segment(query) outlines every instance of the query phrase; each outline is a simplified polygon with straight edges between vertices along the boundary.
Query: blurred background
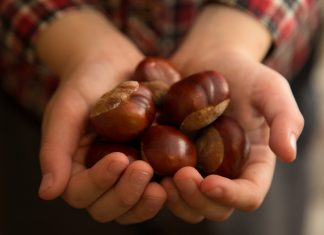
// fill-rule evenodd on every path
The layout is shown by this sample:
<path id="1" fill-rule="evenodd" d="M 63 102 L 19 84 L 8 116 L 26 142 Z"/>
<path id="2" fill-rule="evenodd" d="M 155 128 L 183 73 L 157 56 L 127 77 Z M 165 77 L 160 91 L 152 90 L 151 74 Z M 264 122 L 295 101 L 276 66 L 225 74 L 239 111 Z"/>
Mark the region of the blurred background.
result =
<path id="1" fill-rule="evenodd" d="M 247 214 L 238 212 L 227 222 L 222 224 L 212 224 L 207 222 L 201 223 L 210 228 L 210 233 L 204 231 L 198 226 L 188 225 L 171 216 L 166 212 L 161 213 L 158 219 L 142 225 L 126 226 L 121 227 L 114 223 L 108 225 L 95 223 L 84 210 L 77 210 L 69 207 L 60 199 L 49 202 L 40 200 L 37 196 L 38 185 L 40 180 L 40 172 L 38 160 L 38 153 L 40 137 L 40 128 L 39 121 L 33 116 L 20 109 L 4 94 L 0 91 L 0 235 L 13 235 L 26 234 L 40 235 L 101 234 L 105 233 L 114 234 L 166 234 L 171 235 L 180 233 L 172 233 L 174 226 L 179 226 L 186 235 L 193 234 L 220 234 L 225 235 L 235 224 L 237 232 L 230 234 L 294 235 L 298 232 L 287 232 L 284 227 L 288 224 L 292 225 L 302 223 L 302 235 L 324 235 L 324 105 L 320 102 L 324 101 L 324 38 L 323 36 L 320 45 L 316 52 L 315 65 L 312 69 L 310 75 L 312 81 L 311 85 L 314 92 L 313 100 L 317 107 L 309 113 L 315 119 L 310 119 L 314 127 L 306 149 L 303 149 L 301 159 L 290 165 L 278 163 L 277 173 L 274 178 L 273 185 L 262 207 L 256 212 Z M 298 203 L 305 203 L 304 217 L 298 215 Z M 296 211 L 296 217 L 291 217 L 287 210 Z M 263 232 L 252 233 L 253 229 Z M 281 195 L 290 195 L 288 199 Z M 161 219 L 167 223 L 160 224 Z"/>
<path id="2" fill-rule="evenodd" d="M 311 143 L 307 150 L 307 158 L 309 158 L 308 164 L 310 175 L 310 190 L 311 192 L 307 207 L 305 224 L 304 231 L 305 235 L 324 235 L 324 172 L 323 168 L 324 164 L 324 106 L 322 103 L 324 100 L 324 37 L 322 37 L 318 51 L 316 63 L 312 75 L 313 86 L 315 93 L 315 98 L 317 101 L 316 112 L 318 123 L 315 132 L 314 132 L 310 142 Z M 324 2 L 322 2 L 322 11 L 324 8 Z"/>

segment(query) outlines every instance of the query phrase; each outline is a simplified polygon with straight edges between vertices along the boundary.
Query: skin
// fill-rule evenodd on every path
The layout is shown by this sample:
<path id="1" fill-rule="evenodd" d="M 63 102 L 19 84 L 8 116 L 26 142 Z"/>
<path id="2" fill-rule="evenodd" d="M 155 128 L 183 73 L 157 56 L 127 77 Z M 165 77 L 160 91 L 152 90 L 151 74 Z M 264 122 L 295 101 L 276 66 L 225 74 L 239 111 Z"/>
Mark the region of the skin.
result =
<path id="1" fill-rule="evenodd" d="M 215 69 L 221 72 L 229 82 L 231 94 L 231 100 L 228 114 L 238 120 L 245 130 L 251 143 L 251 151 L 242 173 L 238 179 L 232 180 L 216 175 L 212 175 L 204 178 L 194 169 L 187 167 L 179 170 L 173 178 L 164 179 L 162 184 L 168 193 L 168 206 L 173 213 L 184 220 L 194 223 L 206 218 L 211 220 L 222 221 L 228 218 L 235 209 L 246 211 L 253 211 L 259 207 L 270 187 L 274 171 L 276 156 L 287 163 L 294 160 L 296 156 L 295 140 L 299 136 L 303 126 L 303 118 L 299 111 L 286 79 L 276 72 L 260 63 L 270 48 L 271 40 L 269 33 L 257 22 L 249 16 L 234 9 L 222 7 L 211 7 L 203 11 L 187 39 L 171 59 L 185 75 L 209 69 Z M 227 22 L 216 27 L 213 22 Z M 202 40 L 201 35 L 207 35 Z M 229 33 L 228 28 L 233 29 Z"/>
<path id="2" fill-rule="evenodd" d="M 60 86 L 49 103 L 44 117 L 40 160 L 43 176 L 39 191 L 40 197 L 47 200 L 62 196 L 69 205 L 78 208 L 85 208 L 96 221 L 103 222 L 115 220 L 122 224 L 138 223 L 154 217 L 165 204 L 175 216 L 191 223 L 199 222 L 205 218 L 216 221 L 226 220 L 236 209 L 247 211 L 253 211 L 259 207 L 268 191 L 272 180 L 276 158 L 289 162 L 295 160 L 296 150 L 295 143 L 303 128 L 303 118 L 299 111 L 286 79 L 261 63 L 272 43 L 270 34 L 259 22 L 242 12 L 218 4 L 204 8 L 186 39 L 170 59 L 183 74 L 187 75 L 207 69 L 218 69 L 228 80 L 231 90 L 232 98 L 228 113 L 239 121 L 246 131 L 251 142 L 251 152 L 249 158 L 239 179 L 231 180 L 215 175 L 204 178 L 192 167 L 181 168 L 172 178 L 166 178 L 159 184 L 150 181 L 154 170 L 144 161 L 136 161 L 130 164 L 126 156 L 120 153 L 114 153 L 107 156 L 90 169 L 85 168 L 83 162 L 84 156 L 93 134 L 89 131 L 87 122 L 90 108 L 101 94 L 125 80 L 144 56 L 127 38 L 118 32 L 105 18 L 95 11 L 70 12 L 53 23 L 36 38 L 35 44 L 38 56 L 61 77 Z M 83 37 L 75 38 L 76 34 Z"/>
<path id="3" fill-rule="evenodd" d="M 120 153 L 113 153 L 103 159 L 91 169 L 86 169 L 84 165 L 84 156 L 93 134 L 88 131 L 88 121 L 90 109 L 101 95 L 114 87 L 122 81 L 126 80 L 137 64 L 143 59 L 143 55 L 103 17 L 99 13 L 92 11 L 74 12 L 68 13 L 68 14 L 52 24 L 44 33 L 40 34 L 36 40 L 37 51 L 40 58 L 50 67 L 59 74 L 61 81 L 59 88 L 49 103 L 44 116 L 40 160 L 43 176 L 39 192 L 40 197 L 48 201 L 61 195 L 67 203 L 76 208 L 85 208 L 96 221 L 103 222 L 116 220 L 120 223 L 132 223 L 144 221 L 154 216 L 163 205 L 166 199 L 166 193 L 161 185 L 149 182 L 153 173 L 152 168 L 142 160 L 130 164 L 126 156 Z M 74 35 L 86 35 L 76 40 Z M 57 37 L 57 35 L 65 35 L 65 37 Z"/>

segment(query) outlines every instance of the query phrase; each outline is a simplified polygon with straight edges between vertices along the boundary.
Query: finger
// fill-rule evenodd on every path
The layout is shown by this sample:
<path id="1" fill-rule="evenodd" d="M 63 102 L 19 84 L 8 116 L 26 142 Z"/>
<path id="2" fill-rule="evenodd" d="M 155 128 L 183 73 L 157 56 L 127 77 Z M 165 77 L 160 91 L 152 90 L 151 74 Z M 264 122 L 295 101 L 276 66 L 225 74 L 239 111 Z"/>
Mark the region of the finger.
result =
<path id="1" fill-rule="evenodd" d="M 124 214 L 117 218 L 117 222 L 121 224 L 129 224 L 143 222 L 154 217 L 160 210 L 162 208 L 167 196 L 165 190 L 157 183 L 153 182 L 149 184 L 148 185 L 143 194 L 143 195 L 140 200 L 134 207 Z"/>
<path id="2" fill-rule="evenodd" d="M 63 197 L 70 205 L 76 208 L 86 208 L 91 204 L 105 192 L 111 188 L 117 181 L 123 172 L 127 167 L 129 163 L 127 156 L 121 153 L 113 153 L 106 156 L 98 162 L 90 169 L 85 169 L 84 166 L 79 163 L 74 162 L 75 168 L 81 168 L 78 173 L 74 174 L 71 179 L 66 190 L 65 191 Z M 74 173 L 77 170 L 73 170 Z"/>
<path id="3" fill-rule="evenodd" d="M 139 201 L 153 174 L 153 170 L 146 162 L 142 161 L 136 161 L 131 163 L 117 183 L 114 188 L 108 191 L 103 195 L 88 208 L 88 211 L 95 220 L 99 222 L 106 222 L 111 221 L 115 219 L 130 210 Z"/>
<path id="4" fill-rule="evenodd" d="M 67 185 L 70 175 L 72 161 L 72 157 L 77 146 L 85 124 L 85 118 L 88 110 L 86 105 L 78 94 L 72 91 L 60 92 L 55 95 L 47 108 L 46 114 L 44 118 L 42 133 L 42 140 L 40 152 L 40 162 L 43 178 L 39 190 L 39 196 L 44 199 L 52 199 L 61 195 Z"/>
<path id="5" fill-rule="evenodd" d="M 245 211 L 253 211 L 260 207 L 270 187 L 275 167 L 275 156 L 267 146 L 253 146 L 251 149 L 250 155 L 242 174 L 240 175 L 239 179 L 231 180 L 218 175 L 213 175 L 207 176 L 201 184 L 200 187 L 202 193 L 211 199 L 232 207 Z"/>
<path id="6" fill-rule="evenodd" d="M 304 124 L 304 120 L 295 100 L 287 80 L 277 73 L 267 68 L 269 70 L 267 74 L 268 77 L 262 78 L 267 81 L 260 84 L 260 88 L 253 97 L 254 97 L 254 103 L 258 109 L 265 117 L 270 127 L 270 146 L 274 153 L 283 161 L 290 162 L 296 158 L 296 142 L 302 131 Z"/>
<path id="7" fill-rule="evenodd" d="M 161 185 L 163 186 L 167 193 L 167 206 L 170 211 L 176 216 L 181 219 L 189 223 L 193 223 L 193 224 L 201 222 L 204 218 L 204 216 L 194 209 L 188 206 L 188 205 L 181 197 L 177 190 L 176 186 L 171 178 L 165 178 L 161 181 Z"/>
<path id="8" fill-rule="evenodd" d="M 202 176 L 195 169 L 191 167 L 184 167 L 175 174 L 174 179 L 175 184 L 178 189 L 181 196 L 188 205 L 198 211 L 202 214 L 208 219 L 215 221 L 224 221 L 230 216 L 233 211 L 233 209 L 227 206 L 222 205 L 214 201 L 210 200 L 210 198 L 205 196 L 200 190 L 200 184 L 203 180 Z"/>

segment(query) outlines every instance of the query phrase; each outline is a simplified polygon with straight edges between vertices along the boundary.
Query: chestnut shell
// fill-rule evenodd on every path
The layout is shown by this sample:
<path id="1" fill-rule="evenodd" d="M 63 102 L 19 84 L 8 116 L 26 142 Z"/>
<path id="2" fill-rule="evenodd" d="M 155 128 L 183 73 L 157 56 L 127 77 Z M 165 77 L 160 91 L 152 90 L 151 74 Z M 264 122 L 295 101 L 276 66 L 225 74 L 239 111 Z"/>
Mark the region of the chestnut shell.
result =
<path id="1" fill-rule="evenodd" d="M 228 83 L 222 75 L 215 71 L 204 71 L 206 72 L 197 73 L 183 79 L 172 85 L 166 94 L 163 101 L 163 114 L 170 124 L 180 128 L 184 132 L 196 131 L 208 125 L 224 112 L 228 104 L 230 96 Z"/>
<path id="2" fill-rule="evenodd" d="M 191 140 L 185 135 L 181 132 L 175 128 L 169 126 L 159 125 L 155 125 L 150 127 L 143 137 L 141 143 L 141 153 L 143 160 L 147 161 L 151 165 L 157 175 L 172 175 L 178 170 L 183 167 L 188 166 L 195 167 L 197 162 L 197 157 L 196 150 Z"/>
<path id="3" fill-rule="evenodd" d="M 134 139 L 143 133 L 152 123 L 155 117 L 155 106 L 151 92 L 148 88 L 136 81 L 128 81 L 122 83 L 113 90 L 108 92 L 101 97 L 92 110 L 90 116 L 92 124 L 97 133 L 104 137 L 107 140 L 113 142 L 126 142 Z"/>
<path id="4" fill-rule="evenodd" d="M 135 80 L 142 82 L 161 81 L 170 86 L 171 85 L 181 79 L 181 75 L 169 61 L 161 57 L 155 57 L 151 56 L 153 57 L 147 57 L 140 62 L 137 66 L 134 73 L 133 78 Z"/>
<path id="5" fill-rule="evenodd" d="M 224 147 L 225 145 L 224 152 L 224 158 L 222 163 L 218 169 L 214 172 L 231 179 L 238 177 L 242 170 L 242 167 L 246 160 L 250 151 L 250 144 L 246 134 L 244 130 L 236 120 L 227 116 L 222 116 L 215 121 L 212 126 L 217 129 L 220 133 L 223 139 Z"/>

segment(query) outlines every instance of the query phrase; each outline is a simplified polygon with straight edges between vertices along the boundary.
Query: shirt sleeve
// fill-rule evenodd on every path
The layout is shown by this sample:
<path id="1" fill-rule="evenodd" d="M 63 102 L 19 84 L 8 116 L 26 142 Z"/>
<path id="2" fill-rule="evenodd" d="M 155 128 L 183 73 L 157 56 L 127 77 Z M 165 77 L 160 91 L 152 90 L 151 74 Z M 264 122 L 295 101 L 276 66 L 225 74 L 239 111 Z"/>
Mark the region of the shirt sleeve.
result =
<path id="1" fill-rule="evenodd" d="M 208 2 L 220 3 L 235 7 L 245 11 L 260 21 L 269 30 L 272 35 L 275 45 L 287 39 L 291 35 L 293 31 L 297 30 L 301 25 L 306 23 L 307 20 L 309 24 L 316 24 L 310 20 L 316 17 L 316 14 L 314 10 L 318 8 L 318 2 L 315 0 L 264 0 L 260 1 L 256 0 L 219 0 L 215 1 L 210 1 Z"/>
<path id="2" fill-rule="evenodd" d="M 94 6 L 94 2 L 89 0 L 48 0 L 44 1 L 40 0 L 31 0 L 27 1 L 19 0 L 0 0 L 0 33 L 2 44 L 15 54 L 19 56 L 26 56 L 28 60 L 33 60 L 32 45 L 32 41 L 37 32 L 43 29 L 54 19 L 61 16 L 63 12 L 74 9 L 79 8 Z"/>
<path id="3" fill-rule="evenodd" d="M 273 46 L 266 59 L 266 63 L 278 71 L 285 75 L 292 74 L 298 71 L 298 69 L 303 63 L 308 54 L 318 27 L 320 19 L 319 1 L 313 0 L 210 0 L 206 3 L 219 3 L 234 7 L 246 12 L 254 17 L 258 20 L 268 29 L 272 36 Z"/>

